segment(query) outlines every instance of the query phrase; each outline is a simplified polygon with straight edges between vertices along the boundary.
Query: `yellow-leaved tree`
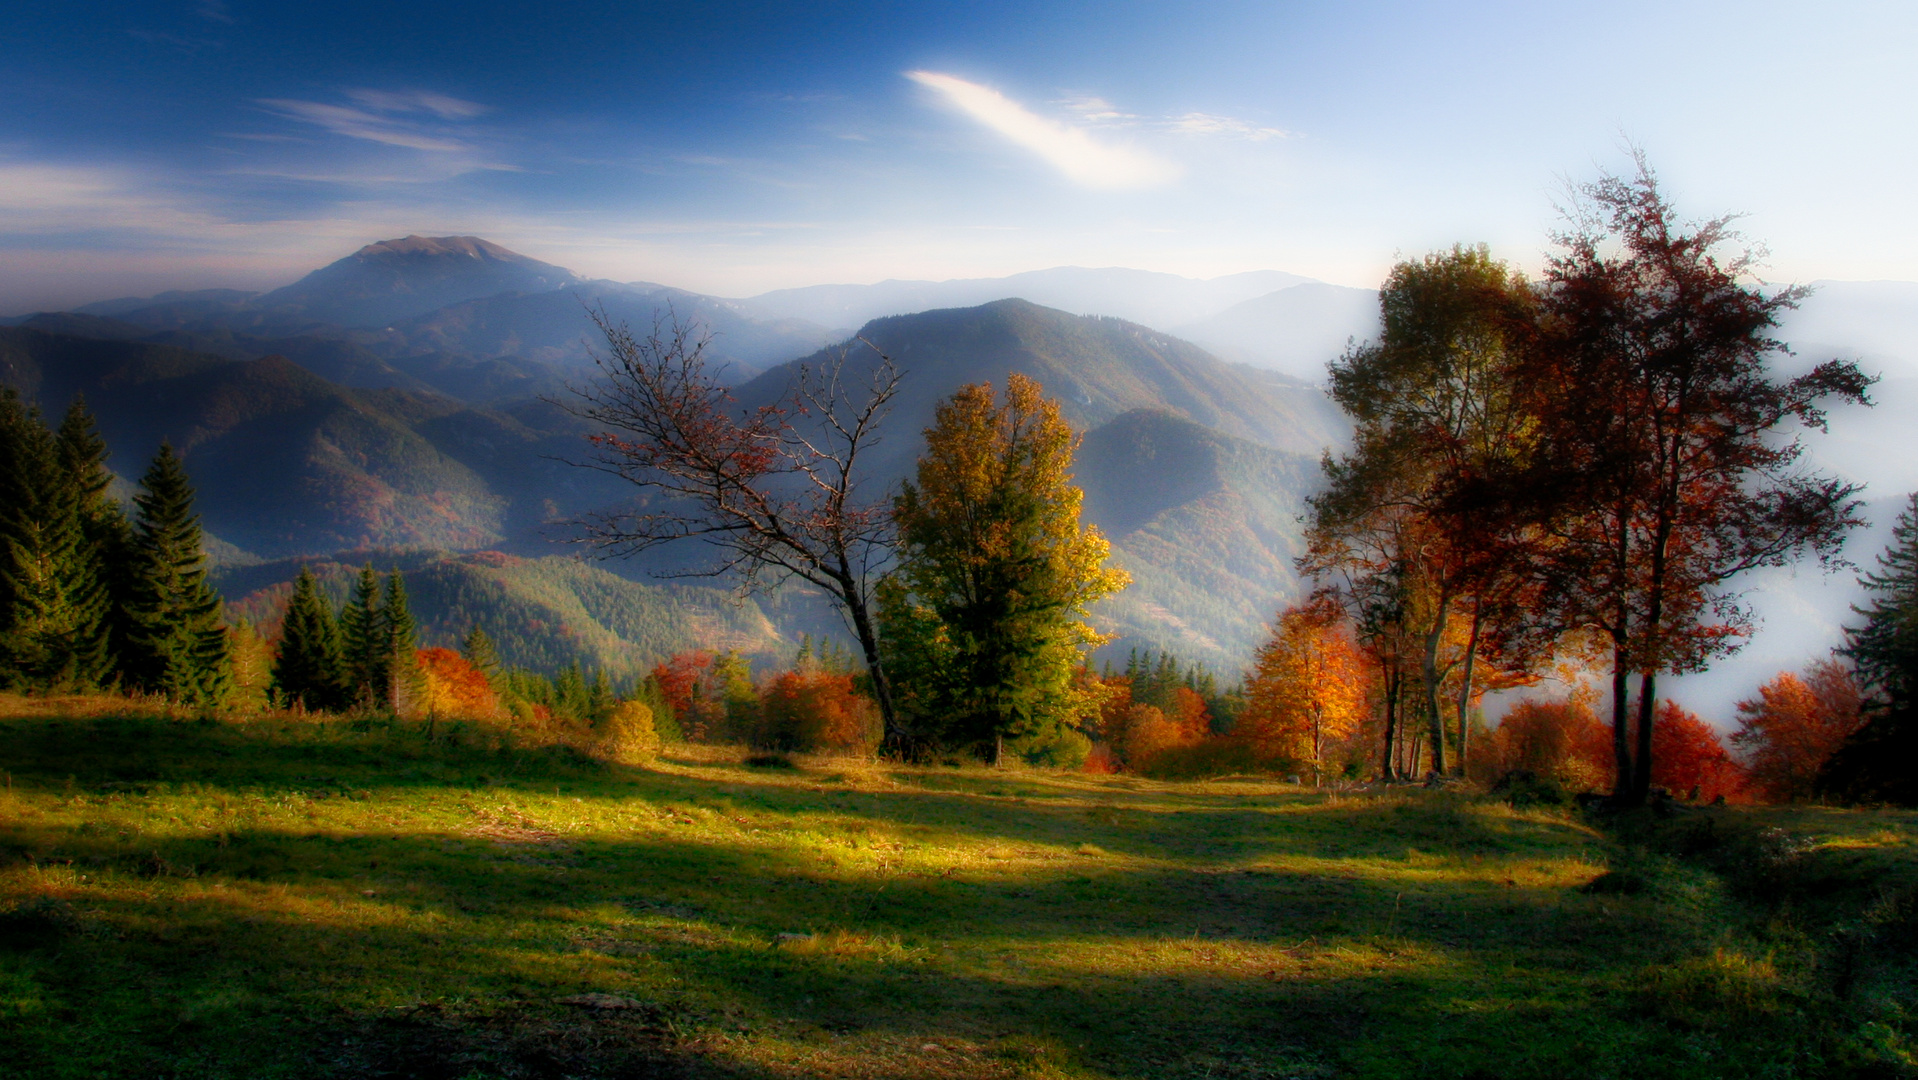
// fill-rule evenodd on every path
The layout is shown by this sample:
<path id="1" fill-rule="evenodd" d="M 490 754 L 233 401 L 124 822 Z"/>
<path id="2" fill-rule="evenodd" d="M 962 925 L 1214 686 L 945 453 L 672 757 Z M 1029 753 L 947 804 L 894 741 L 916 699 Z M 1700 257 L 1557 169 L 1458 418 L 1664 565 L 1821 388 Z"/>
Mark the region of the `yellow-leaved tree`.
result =
<path id="1" fill-rule="evenodd" d="M 1070 483 L 1072 457 L 1080 440 L 1035 380 L 1013 373 L 1001 402 L 989 383 L 966 385 L 939 404 L 914 481 L 906 483 L 893 508 L 899 535 L 899 567 L 879 588 L 885 663 L 903 723 L 920 745 L 899 748 L 911 754 L 938 745 L 975 748 L 994 761 L 1007 743 L 1029 760 L 1075 766 L 1091 746 L 1078 727 L 1098 713 L 1098 681 L 1073 678 L 1084 650 L 1107 640 L 1083 621 L 1090 604 L 1130 583 L 1125 571 L 1105 566 L 1111 547 L 1095 528 L 1080 524 L 1082 492 Z"/>
<path id="2" fill-rule="evenodd" d="M 1318 774 L 1324 771 L 1328 749 L 1355 733 L 1367 707 L 1367 678 L 1360 650 L 1337 606 L 1325 598 L 1284 610 L 1272 637 L 1255 654 L 1253 673 L 1245 688 L 1246 704 L 1233 729 L 1233 737 L 1249 745 L 1260 759 L 1293 762 Z"/>

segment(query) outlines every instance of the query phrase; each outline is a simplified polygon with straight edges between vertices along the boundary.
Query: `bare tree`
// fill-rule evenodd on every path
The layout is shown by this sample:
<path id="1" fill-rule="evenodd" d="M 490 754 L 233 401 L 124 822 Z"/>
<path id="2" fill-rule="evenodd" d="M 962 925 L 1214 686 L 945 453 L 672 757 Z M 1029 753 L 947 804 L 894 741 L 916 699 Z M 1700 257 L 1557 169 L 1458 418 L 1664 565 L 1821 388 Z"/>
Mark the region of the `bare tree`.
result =
<path id="1" fill-rule="evenodd" d="M 604 378 L 574 390 L 569 410 L 600 429 L 589 437 L 594 452 L 582 464 L 628 480 L 643 492 L 632 505 L 585 516 L 586 540 L 615 558 L 694 538 L 717 550 L 716 563 L 663 576 L 734 578 L 742 592 L 769 590 L 794 577 L 825 591 L 845 617 L 860 646 L 890 743 L 899 732 L 891 692 L 879 659 L 872 591 L 896 544 L 888 497 L 865 498 L 857 476 L 861 458 L 872 452 L 903 375 L 891 359 L 863 339 L 879 362 L 856 371 L 845 350 L 817 367 L 801 366 L 777 403 L 743 410 L 706 364 L 709 337 L 665 312 L 643 338 L 598 310 L 588 310 L 609 351 L 594 356 Z"/>

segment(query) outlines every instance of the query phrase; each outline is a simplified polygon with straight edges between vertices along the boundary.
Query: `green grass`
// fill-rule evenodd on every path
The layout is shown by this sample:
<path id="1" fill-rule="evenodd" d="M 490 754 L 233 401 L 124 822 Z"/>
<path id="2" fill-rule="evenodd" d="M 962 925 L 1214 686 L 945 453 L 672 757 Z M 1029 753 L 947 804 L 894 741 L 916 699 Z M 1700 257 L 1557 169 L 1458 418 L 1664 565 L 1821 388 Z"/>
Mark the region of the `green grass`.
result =
<path id="1" fill-rule="evenodd" d="M 1779 823 L 1824 838 L 1808 858 L 1838 861 L 1776 894 L 1748 895 L 1672 844 L 1627 850 L 1575 816 L 1426 791 L 1338 796 L 1258 779 L 1165 783 L 1115 777 L 800 760 L 798 770 L 749 768 L 735 751 L 687 751 L 642 770 L 514 744 L 495 731 L 442 725 L 432 744 L 412 726 L 270 718 L 212 723 L 84 703 L 0 702 L 0 1072 L 24 1076 L 1418 1077 L 1844 1076 L 1909 1072 L 1896 919 L 1846 948 L 1872 954 L 1841 995 L 1833 989 L 1831 942 L 1893 883 L 1913 878 L 1913 815 L 1770 810 Z M 1634 892 L 1583 888 L 1610 869 L 1641 882 Z M 594 993 L 629 1008 L 566 1003 Z"/>

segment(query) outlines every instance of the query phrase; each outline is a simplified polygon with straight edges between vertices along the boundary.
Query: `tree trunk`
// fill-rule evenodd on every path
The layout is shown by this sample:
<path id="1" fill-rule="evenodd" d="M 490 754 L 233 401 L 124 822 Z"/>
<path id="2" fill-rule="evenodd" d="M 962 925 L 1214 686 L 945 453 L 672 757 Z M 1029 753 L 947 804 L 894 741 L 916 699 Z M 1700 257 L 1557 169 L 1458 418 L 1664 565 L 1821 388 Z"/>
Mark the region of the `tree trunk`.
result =
<path id="1" fill-rule="evenodd" d="M 914 734 L 904 729 L 896 713 L 889 683 L 884 673 L 873 623 L 864 596 L 853 582 L 845 581 L 841 593 L 862 652 L 875 700 L 881 715 L 885 745 L 904 760 L 916 761 L 924 751 Z"/>
<path id="2" fill-rule="evenodd" d="M 1398 687 L 1394 663 L 1384 671 L 1384 727 L 1381 766 L 1383 779 L 1387 781 L 1397 779 L 1395 738 L 1396 734 Z"/>
<path id="3" fill-rule="evenodd" d="M 1459 778 L 1465 779 L 1467 770 L 1467 746 L 1469 734 L 1469 722 L 1468 715 L 1472 693 L 1476 650 L 1482 623 L 1482 606 L 1475 602 L 1472 626 L 1464 663 L 1463 675 L 1458 708 L 1458 726 L 1457 765 Z"/>
<path id="4" fill-rule="evenodd" d="M 1641 672 L 1638 724 L 1636 735 L 1637 750 L 1630 796 L 1633 805 L 1642 805 L 1649 797 L 1653 764 L 1652 743 L 1656 696 L 1656 671 Z"/>
<path id="5" fill-rule="evenodd" d="M 1421 661 L 1421 669 L 1424 685 L 1424 701 L 1426 725 L 1432 741 L 1432 770 L 1441 775 L 1445 772 L 1444 733 L 1437 662 L 1438 651 L 1446 626 L 1450 603 L 1450 590 L 1441 590 L 1432 626 L 1426 633 Z M 1418 763 L 1415 759 L 1412 764 L 1416 770 Z"/>
<path id="6" fill-rule="evenodd" d="M 1612 677 L 1613 745 L 1615 761 L 1614 800 L 1628 802 L 1633 778 L 1633 763 L 1628 730 L 1628 707 L 1629 673 L 1626 667 L 1625 651 L 1621 645 L 1614 645 L 1614 668 Z"/>

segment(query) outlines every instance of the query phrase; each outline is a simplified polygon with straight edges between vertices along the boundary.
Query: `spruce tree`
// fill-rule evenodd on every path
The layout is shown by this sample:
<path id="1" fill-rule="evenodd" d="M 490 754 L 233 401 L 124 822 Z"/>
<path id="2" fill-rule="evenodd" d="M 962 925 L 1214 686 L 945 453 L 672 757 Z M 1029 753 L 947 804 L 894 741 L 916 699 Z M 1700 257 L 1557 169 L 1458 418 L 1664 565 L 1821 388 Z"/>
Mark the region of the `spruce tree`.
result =
<path id="1" fill-rule="evenodd" d="M 1877 559 L 1878 571 L 1865 573 L 1858 580 L 1871 599 L 1866 607 L 1853 606 L 1854 613 L 1863 617 L 1863 626 L 1847 629 L 1847 644 L 1837 651 L 1852 661 L 1864 688 L 1888 702 L 1908 702 L 1918 690 L 1918 494 L 1913 494 L 1894 524 L 1891 544 Z"/>
<path id="2" fill-rule="evenodd" d="M 309 569 L 303 567 L 287 605 L 277 657 L 273 667 L 273 685 L 289 702 L 300 701 L 311 710 L 336 710 L 346 708 L 351 702 L 339 631 L 329 602 L 321 593 Z"/>
<path id="3" fill-rule="evenodd" d="M 463 639 L 461 652 L 468 663 L 492 682 L 497 680 L 502 671 L 496 649 L 491 639 L 480 626 L 475 625 Z"/>
<path id="4" fill-rule="evenodd" d="M 390 636 L 387 631 L 384 612 L 380 605 L 380 581 L 368 562 L 362 569 L 352 595 L 340 618 L 343 658 L 351 704 L 365 708 L 385 706 L 390 683 Z"/>
<path id="5" fill-rule="evenodd" d="M 424 696 L 424 678 L 417 661 L 417 624 L 411 612 L 401 572 L 396 567 L 388 577 L 386 595 L 381 611 L 385 635 L 383 643 L 387 660 L 388 682 L 386 690 L 388 703 L 395 712 L 411 712 L 414 706 Z"/>
<path id="6" fill-rule="evenodd" d="M 1890 546 L 1878 559 L 1878 571 L 1865 573 L 1858 581 L 1871 597 L 1867 606 L 1852 608 L 1864 621 L 1861 627 L 1847 629 L 1847 644 L 1836 652 L 1852 661 L 1861 684 L 1871 697 L 1865 708 L 1866 720 L 1822 767 L 1817 783 L 1819 792 L 1849 802 L 1918 805 L 1918 494 L 1914 494 L 1895 522 Z"/>
<path id="7" fill-rule="evenodd" d="M 231 690 L 231 669 L 226 629 L 221 619 L 221 600 L 208 583 L 199 518 L 192 512 L 193 490 L 182 463 L 169 444 L 163 442 L 134 499 L 138 513 L 133 532 L 131 580 L 126 606 L 129 642 L 123 668 L 130 684 L 187 704 L 218 705 Z"/>
<path id="8" fill-rule="evenodd" d="M 78 575 L 85 584 L 88 632 L 85 653 L 100 657 L 101 683 L 109 680 L 128 644 L 129 626 L 123 611 L 131 591 L 132 533 L 126 515 L 110 494 L 114 478 L 107 466 L 108 449 L 83 398 L 76 395 L 56 435 L 63 470 L 72 486 L 83 544 Z"/>
<path id="9" fill-rule="evenodd" d="M 86 526 L 109 481 L 103 466 L 104 448 L 91 433 L 91 419 L 80 402 L 72 408 L 58 436 L 10 390 L 0 397 L 0 683 L 36 691 L 86 691 L 110 681 L 113 662 L 109 636 L 112 601 L 104 580 L 105 560 L 92 542 Z"/>

